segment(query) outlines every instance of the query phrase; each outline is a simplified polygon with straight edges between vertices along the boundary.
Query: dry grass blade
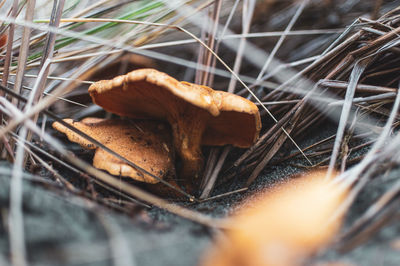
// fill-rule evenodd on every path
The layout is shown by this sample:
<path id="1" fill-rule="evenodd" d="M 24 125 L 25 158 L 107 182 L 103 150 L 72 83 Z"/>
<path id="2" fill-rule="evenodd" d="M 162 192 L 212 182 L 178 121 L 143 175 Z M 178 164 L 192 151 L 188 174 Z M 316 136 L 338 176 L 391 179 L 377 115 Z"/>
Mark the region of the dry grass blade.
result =
<path id="1" fill-rule="evenodd" d="M 26 259 L 26 255 L 24 222 L 22 208 L 22 167 L 24 159 L 24 147 L 22 144 L 17 146 L 15 162 L 13 168 L 13 172 L 10 187 L 10 209 L 9 224 L 11 225 L 9 229 L 10 243 L 10 248 L 12 255 L 12 261 L 14 265 L 21 266 L 27 265 Z M 27 134 L 27 130 L 23 127 L 18 135 L 22 138 L 25 138 Z"/>
<path id="2" fill-rule="evenodd" d="M 54 51 L 54 47 L 56 39 L 56 35 L 52 32 L 48 32 L 45 43 L 43 54 L 41 58 L 40 64 L 40 68 L 42 68 L 47 60 L 52 60 Z M 58 1 L 54 1 L 53 8 L 51 16 L 49 25 L 57 28 L 59 25 L 62 13 L 64 6 L 64 0 L 60 0 Z M 34 96 L 33 102 L 36 103 L 43 94 L 45 88 L 45 84 L 50 71 L 47 67 L 43 76 L 46 77 L 40 81 L 38 93 Z M 37 115 L 34 119 L 34 121 L 37 121 Z"/>
<path id="3" fill-rule="evenodd" d="M 15 84 L 14 87 L 14 91 L 18 93 L 22 92 L 21 91 L 23 79 L 24 74 L 28 55 L 29 47 L 29 42 L 31 31 L 31 29 L 27 27 L 24 27 L 19 53 L 18 60 L 18 66 Z M 30 22 L 33 20 L 34 10 L 35 5 L 36 1 L 34 0 L 32 1 L 28 1 L 27 6 L 27 11 L 25 17 L 25 21 Z M 18 102 L 14 99 L 13 102 L 15 104 Z"/>
<path id="4" fill-rule="evenodd" d="M 48 81 L 49 80 L 66 81 L 71 81 L 71 79 L 69 78 L 54 76 L 47 76 Z M 89 85 L 94 83 L 93 81 L 77 80 L 73 80 L 74 82 L 78 82 L 83 84 L 87 84 Z M 25 74 L 25 78 L 35 78 L 39 77 L 37 75 L 29 74 Z M 14 74 L 10 74 L 10 76 L 14 76 Z M 0 75 L 3 75 L 3 73 L 0 73 Z M 13 85 L 15 84 L 13 83 L 9 83 Z"/>
<path id="5" fill-rule="evenodd" d="M 357 84 L 356 89 L 357 92 L 375 93 L 396 92 L 396 89 L 394 88 L 379 86 L 375 86 L 363 84 Z M 321 86 L 326 87 L 341 89 L 345 89 L 348 87 L 348 83 L 343 81 L 327 80 L 321 80 L 320 83 Z"/>
<path id="6" fill-rule="evenodd" d="M 335 141 L 328 170 L 327 173 L 327 177 L 330 177 L 332 175 L 336 161 L 339 151 L 340 145 L 342 141 L 343 136 L 349 115 L 356 88 L 357 83 L 368 64 L 368 60 L 363 60 L 355 65 L 350 78 L 349 85 L 346 91 L 345 101 L 343 105 L 342 111 L 339 123 Z"/>
<path id="7" fill-rule="evenodd" d="M 377 102 L 381 102 L 382 100 L 393 99 L 395 98 L 396 94 L 395 92 L 391 92 L 387 93 L 384 93 L 372 96 L 364 97 L 359 97 L 353 98 L 352 103 L 352 104 L 359 103 Z M 327 105 L 331 107 L 336 106 L 340 106 L 345 104 L 346 100 L 339 100 L 341 101 L 332 102 Z"/>
<path id="8" fill-rule="evenodd" d="M 224 28 L 221 33 L 221 34 L 215 37 L 217 43 L 216 47 L 218 47 L 218 43 L 221 43 L 221 41 L 231 39 L 253 38 L 272 37 L 278 37 L 284 34 L 284 31 L 264 32 L 253 33 L 241 34 L 233 34 L 225 35 L 225 32 L 229 23 L 229 18 L 224 26 Z M 181 40 L 169 41 L 165 42 L 161 42 L 152 44 L 143 45 L 139 46 L 144 49 L 152 49 L 162 47 L 167 47 L 188 44 L 196 43 L 196 40 L 190 39 L 183 39 Z M 294 30 L 286 33 L 286 36 L 305 35 L 310 35 L 331 34 L 342 33 L 345 29 L 331 29 L 329 30 Z M 302 59 L 307 61 L 303 63 L 305 63 L 309 60 L 313 61 L 320 56 L 316 56 L 309 59 Z M 235 4 L 236 6 L 239 0 L 236 0 Z M 236 11 L 233 8 L 232 11 Z M 216 48 L 215 51 L 219 51 Z M 210 72 L 214 72 L 211 69 Z"/>
<path id="9" fill-rule="evenodd" d="M 217 27 L 220 15 L 221 8 L 222 4 L 222 0 L 218 0 L 214 2 L 213 17 L 213 21 L 212 28 L 208 37 L 208 39 L 207 46 L 211 48 L 214 52 L 218 52 L 214 49 L 216 48 L 215 43 L 215 38 L 217 31 Z M 204 72 L 202 80 L 198 83 L 212 87 L 212 83 L 213 77 L 212 72 L 210 72 L 210 68 L 212 67 L 214 57 L 212 55 L 208 50 L 204 55 L 204 65 L 208 67 L 207 68 Z"/>
<path id="10" fill-rule="evenodd" d="M 242 34 L 246 34 L 250 31 L 251 19 L 252 19 L 255 6 L 255 1 L 251 0 L 245 0 L 247 1 L 243 1 L 242 22 Z M 240 71 L 241 66 L 243 57 L 243 53 L 245 48 L 246 42 L 246 37 L 241 37 L 240 40 L 236 54 L 235 62 L 234 63 L 233 70 L 235 73 L 239 73 Z M 227 91 L 231 93 L 233 93 L 234 92 L 237 81 L 233 76 L 232 76 L 229 83 Z"/>

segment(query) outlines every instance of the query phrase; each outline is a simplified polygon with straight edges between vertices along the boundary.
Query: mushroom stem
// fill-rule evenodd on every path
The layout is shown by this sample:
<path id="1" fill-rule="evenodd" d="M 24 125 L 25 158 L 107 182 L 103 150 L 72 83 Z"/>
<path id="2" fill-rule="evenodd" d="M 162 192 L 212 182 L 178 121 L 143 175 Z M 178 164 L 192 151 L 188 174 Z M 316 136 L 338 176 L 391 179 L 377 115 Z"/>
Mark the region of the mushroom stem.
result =
<path id="1" fill-rule="evenodd" d="M 180 177 L 185 180 L 185 183 L 189 181 L 193 187 L 199 180 L 198 179 L 201 173 L 203 165 L 203 158 L 200 146 L 203 133 L 204 132 L 206 123 L 204 118 L 198 115 L 192 117 L 189 115 L 187 116 L 192 118 L 190 119 L 177 120 L 171 123 L 174 143 L 175 148 L 179 155 L 182 161 L 182 167 L 180 173 Z"/>

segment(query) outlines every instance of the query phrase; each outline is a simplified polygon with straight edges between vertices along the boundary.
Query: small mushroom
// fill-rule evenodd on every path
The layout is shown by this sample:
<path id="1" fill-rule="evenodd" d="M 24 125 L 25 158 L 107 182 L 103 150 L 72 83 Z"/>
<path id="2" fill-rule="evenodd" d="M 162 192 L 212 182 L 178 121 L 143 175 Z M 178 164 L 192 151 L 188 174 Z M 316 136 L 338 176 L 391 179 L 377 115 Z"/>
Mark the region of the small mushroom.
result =
<path id="1" fill-rule="evenodd" d="M 220 146 L 228 144 L 243 148 L 251 146 L 258 137 L 261 126 L 259 111 L 256 105 L 245 98 L 229 93 L 221 91 L 215 91 L 209 87 L 178 81 L 166 74 L 153 69 L 139 69 L 122 76 L 118 76 L 111 80 L 98 81 L 90 86 L 89 92 L 94 102 L 110 112 L 123 116 L 134 118 L 158 119 L 168 121 L 172 128 L 174 145 L 183 163 L 181 177 L 187 179 L 198 176 L 202 170 L 203 160 L 201 149 L 201 145 L 211 145 Z"/>
<path id="2" fill-rule="evenodd" d="M 75 122 L 71 119 L 64 119 L 65 122 L 85 133 L 110 149 L 154 175 L 164 179 L 175 172 L 174 167 L 174 155 L 172 145 L 172 140 L 167 125 L 160 122 L 148 121 L 131 121 L 116 119 L 84 118 L 81 122 Z M 132 167 L 123 161 L 100 148 L 96 148 L 94 144 L 79 135 L 58 122 L 54 122 L 53 128 L 67 135 L 68 139 L 79 144 L 86 149 L 96 149 L 93 161 L 93 166 L 107 171 L 113 175 L 118 175 L 132 178 L 138 181 L 154 184 L 159 182 L 157 179 L 141 172 Z"/>

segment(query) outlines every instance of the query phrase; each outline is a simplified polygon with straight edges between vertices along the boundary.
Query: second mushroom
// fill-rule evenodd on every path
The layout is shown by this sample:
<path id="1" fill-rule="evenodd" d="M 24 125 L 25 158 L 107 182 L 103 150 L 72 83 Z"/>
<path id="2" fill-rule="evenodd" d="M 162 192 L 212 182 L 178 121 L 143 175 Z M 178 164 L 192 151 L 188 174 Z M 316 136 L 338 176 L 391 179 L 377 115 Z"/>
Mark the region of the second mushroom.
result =
<path id="1" fill-rule="evenodd" d="M 65 126 L 58 122 L 53 123 L 53 127 L 57 130 L 67 135 L 69 140 L 78 144 L 87 149 L 96 149 L 93 161 L 93 166 L 107 171 L 111 174 L 121 176 L 134 178 L 132 179 L 146 183 L 155 184 L 160 181 L 153 177 L 154 175 L 164 180 L 170 180 L 175 177 L 174 156 L 171 137 L 166 125 L 161 122 L 147 121 L 132 121 L 117 119 L 104 119 L 88 117 L 79 122 L 75 122 L 71 119 L 64 119 L 64 122 L 76 128 L 140 167 L 146 170 L 150 175 L 145 173 L 133 167 L 102 149 Z"/>
<path id="2" fill-rule="evenodd" d="M 240 96 L 222 91 L 216 91 L 208 87 L 184 82 L 180 82 L 166 74 L 153 69 L 139 69 L 122 76 L 118 76 L 111 80 L 98 81 L 90 86 L 89 91 L 93 101 L 108 111 L 119 115 L 136 119 L 154 119 L 166 121 L 171 125 L 174 147 L 182 161 L 181 178 L 189 182 L 200 175 L 203 165 L 203 158 L 200 145 L 220 146 L 230 144 L 234 146 L 243 148 L 251 146 L 258 137 L 261 127 L 260 115 L 257 106 L 252 102 Z"/>

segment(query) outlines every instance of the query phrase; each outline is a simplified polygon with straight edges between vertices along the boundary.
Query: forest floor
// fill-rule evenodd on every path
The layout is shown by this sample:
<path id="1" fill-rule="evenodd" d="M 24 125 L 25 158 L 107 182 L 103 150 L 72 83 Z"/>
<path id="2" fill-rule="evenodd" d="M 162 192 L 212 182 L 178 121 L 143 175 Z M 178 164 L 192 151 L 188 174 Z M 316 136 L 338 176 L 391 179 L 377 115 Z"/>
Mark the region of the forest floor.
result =
<path id="1" fill-rule="evenodd" d="M 144 266 L 151 265 L 197 265 L 208 248 L 211 248 L 212 236 L 210 229 L 166 212 L 157 208 L 135 208 L 130 216 L 104 209 L 83 198 L 55 188 L 49 189 L 35 181 L 35 176 L 26 173 L 24 177 L 23 194 L 23 204 L 26 242 L 28 251 L 28 261 L 33 265 L 126 265 L 125 263 Z M 366 242 L 353 250 L 343 253 L 333 250 L 323 251 L 311 260 L 309 265 L 333 265 L 329 263 L 342 263 L 334 265 L 383 265 L 392 266 L 399 265 L 400 253 L 396 245 L 400 238 L 400 224 L 395 222 L 376 234 Z M 287 163 L 266 168 L 263 173 L 246 192 L 234 194 L 214 201 L 210 201 L 190 206 L 196 210 L 217 217 L 224 217 L 233 213 L 244 199 L 284 181 L 290 176 L 297 173 L 298 169 Z M 3 162 L 0 166 L 0 207 L 1 211 L 0 230 L 0 265 L 7 265 L 9 246 L 6 226 L 9 201 L 9 186 L 11 165 Z M 377 195 L 393 183 L 400 171 L 394 171 L 385 178 L 385 182 L 371 182 L 351 208 L 346 219 L 348 225 L 375 200 Z M 329 125 L 307 140 L 312 142 L 329 134 L 334 127 Z M 234 186 L 240 187 L 240 177 Z"/>

